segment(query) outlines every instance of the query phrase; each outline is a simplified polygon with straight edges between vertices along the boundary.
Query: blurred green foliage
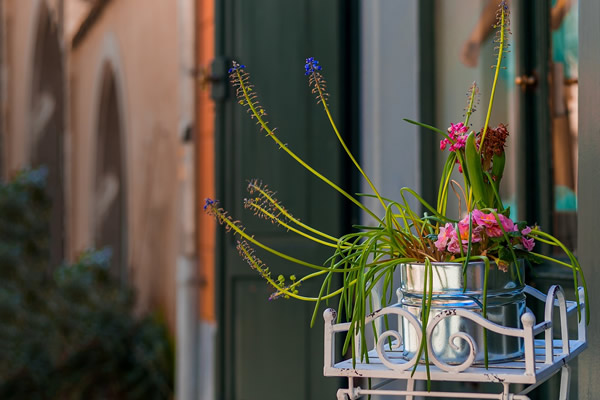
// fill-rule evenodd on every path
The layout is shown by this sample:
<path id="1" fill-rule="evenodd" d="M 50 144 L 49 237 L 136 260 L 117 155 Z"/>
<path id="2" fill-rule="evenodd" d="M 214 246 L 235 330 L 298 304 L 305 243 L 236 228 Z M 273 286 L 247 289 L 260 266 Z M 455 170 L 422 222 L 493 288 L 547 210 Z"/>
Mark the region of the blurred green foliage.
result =
<path id="1" fill-rule="evenodd" d="M 48 265 L 49 255 L 48 242 L 50 202 L 45 193 L 45 169 L 20 172 L 12 181 L 0 184 L 0 399 L 167 399 L 173 397 L 173 349 L 165 324 L 153 317 L 137 318 L 133 313 L 134 293 L 109 274 L 110 250 L 84 253 L 75 264 L 52 268 Z"/>

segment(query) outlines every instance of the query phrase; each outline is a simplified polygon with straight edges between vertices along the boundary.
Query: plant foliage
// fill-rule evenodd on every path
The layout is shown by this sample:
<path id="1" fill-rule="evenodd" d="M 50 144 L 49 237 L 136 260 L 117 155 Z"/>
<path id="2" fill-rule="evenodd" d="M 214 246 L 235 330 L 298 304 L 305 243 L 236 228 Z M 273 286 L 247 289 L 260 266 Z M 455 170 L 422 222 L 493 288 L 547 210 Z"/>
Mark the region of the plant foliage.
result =
<path id="1" fill-rule="evenodd" d="M 48 222 L 50 203 L 45 193 L 45 169 L 20 172 L 10 183 L 0 183 L 0 321 L 0 399 L 169 399 L 173 392 L 173 352 L 164 323 L 152 317 L 138 318 L 133 315 L 134 294 L 109 274 L 110 250 L 85 252 L 74 264 L 52 268 L 48 263 Z"/>
<path id="2" fill-rule="evenodd" d="M 453 123 L 445 130 L 406 119 L 410 123 L 424 127 L 441 136 L 440 149 L 449 151 L 442 173 L 436 206 L 430 205 L 411 188 L 401 188 L 397 201 L 382 197 L 350 151 L 332 117 L 322 65 L 313 57 L 306 58 L 305 71 L 310 89 L 323 109 L 340 144 L 373 193 L 366 195 L 377 199 L 382 209 L 370 210 L 360 200 L 360 195 L 352 195 L 308 164 L 282 141 L 266 119 L 266 111 L 258 102 L 256 92 L 245 66 L 234 61 L 229 73 L 239 104 L 243 106 L 265 135 L 303 167 L 365 212 L 373 220 L 370 225 L 362 226 L 340 237 L 334 237 L 302 223 L 275 198 L 275 192 L 258 180 L 251 181 L 247 188 L 252 197 L 244 202 L 256 215 L 305 238 L 330 248 L 333 254 L 321 266 L 289 256 L 259 241 L 214 200 L 207 199 L 204 209 L 230 232 L 239 238 L 240 255 L 275 289 L 273 296 L 316 302 L 314 320 L 319 303 L 334 298 L 338 299 L 338 320 L 345 314 L 351 323 L 344 350 L 351 348 L 357 334 L 365 338 L 365 316 L 371 311 L 373 290 L 380 282 L 383 286 L 382 305 L 386 305 L 393 297 L 392 277 L 397 265 L 404 263 L 424 262 L 429 282 L 423 289 L 423 305 L 422 326 L 425 333 L 432 296 L 432 262 L 462 263 L 464 272 L 470 260 L 485 262 L 486 276 L 492 266 L 515 273 L 520 281 L 518 259 L 536 262 L 547 260 L 572 269 L 575 288 L 582 284 L 587 294 L 584 276 L 576 258 L 562 243 L 536 226 L 529 226 L 525 221 L 512 221 L 510 211 L 503 206 L 499 190 L 505 164 L 505 148 L 508 135 L 507 127 L 501 124 L 494 128 L 489 126 L 498 74 L 508 47 L 509 25 L 509 10 L 506 2 L 501 0 L 497 12 L 496 33 L 497 54 L 495 73 L 484 126 L 480 130 L 471 128 L 470 121 L 479 91 L 475 83 L 470 89 L 464 121 Z M 252 246 L 313 270 L 298 279 L 273 278 L 268 268 L 258 257 Z M 533 251 L 536 241 L 562 249 L 570 262 L 564 262 Z M 317 297 L 302 296 L 299 292 L 300 284 L 311 279 L 321 279 L 321 291 Z M 458 196 L 460 220 L 454 219 L 447 209 L 450 189 Z M 418 201 L 425 213 L 420 215 L 408 205 L 410 196 Z M 456 165 L 463 178 L 462 185 L 451 178 Z M 486 290 L 484 286 L 481 313 L 486 317 Z M 334 275 L 342 276 L 342 287 L 334 287 Z M 421 354 L 427 359 L 426 341 L 422 340 Z M 369 359 L 364 345 L 362 357 Z"/>

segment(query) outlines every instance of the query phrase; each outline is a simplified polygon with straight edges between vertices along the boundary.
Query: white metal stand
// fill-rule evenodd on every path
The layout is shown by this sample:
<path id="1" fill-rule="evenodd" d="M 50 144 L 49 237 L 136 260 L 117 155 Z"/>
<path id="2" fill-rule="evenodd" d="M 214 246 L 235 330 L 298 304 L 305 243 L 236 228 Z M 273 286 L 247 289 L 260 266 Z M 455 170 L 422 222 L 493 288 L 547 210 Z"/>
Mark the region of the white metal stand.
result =
<path id="1" fill-rule="evenodd" d="M 521 317 L 522 329 L 510 328 L 494 324 L 476 313 L 461 309 L 453 309 L 441 312 L 428 322 L 426 338 L 429 344 L 430 380 L 435 381 L 489 382 L 502 385 L 502 391 L 497 394 L 446 392 L 431 392 L 415 390 L 415 382 L 428 380 L 425 364 L 417 362 L 416 356 L 407 360 L 403 353 L 401 329 L 384 331 L 378 337 L 377 343 L 369 353 L 369 361 L 347 359 L 339 362 L 335 362 L 336 334 L 349 331 L 350 323 L 335 323 L 336 311 L 328 308 L 324 313 L 325 328 L 324 376 L 348 377 L 348 389 L 338 389 L 337 400 L 355 400 L 364 395 L 403 396 L 408 400 L 413 400 L 414 396 L 434 398 L 444 397 L 470 399 L 528 400 L 528 393 L 555 374 L 561 372 L 560 400 L 567 400 L 569 395 L 570 369 L 567 363 L 587 347 L 584 292 L 582 287 L 578 289 L 581 317 L 578 323 L 577 340 L 568 340 L 567 316 L 577 312 L 576 302 L 566 300 L 561 286 L 553 285 L 546 295 L 528 286 L 524 289 L 526 294 L 545 302 L 544 322 L 536 323 L 533 313 L 529 310 Z M 461 365 L 450 365 L 437 358 L 431 350 L 431 334 L 440 321 L 454 315 L 469 319 L 493 332 L 523 339 L 524 347 L 524 358 L 490 365 L 487 370 L 483 365 L 473 364 L 476 352 L 476 346 L 472 337 L 464 333 L 452 334 L 449 345 L 457 338 L 465 340 L 470 347 L 470 355 Z M 379 310 L 367 316 L 366 323 L 370 323 L 386 315 L 397 315 L 415 327 L 417 332 L 421 332 L 421 325 L 417 318 L 396 304 Z M 377 386 L 367 389 L 355 385 L 354 378 L 377 378 L 386 380 Z M 554 308 L 559 309 L 561 335 L 559 339 L 553 339 Z M 385 389 L 385 384 L 395 380 L 407 381 L 405 390 L 395 390 Z M 511 392 L 511 384 L 527 385 L 518 393 Z M 543 334 L 543 340 L 534 338 Z M 356 337 L 357 346 L 361 345 Z"/>

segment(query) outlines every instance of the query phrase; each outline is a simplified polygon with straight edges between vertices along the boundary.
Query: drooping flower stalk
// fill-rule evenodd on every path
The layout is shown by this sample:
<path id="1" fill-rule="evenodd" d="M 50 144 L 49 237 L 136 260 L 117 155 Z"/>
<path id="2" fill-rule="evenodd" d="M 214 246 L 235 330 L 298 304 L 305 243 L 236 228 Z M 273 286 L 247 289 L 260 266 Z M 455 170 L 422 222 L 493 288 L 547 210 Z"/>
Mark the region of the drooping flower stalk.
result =
<path id="1" fill-rule="evenodd" d="M 317 276 L 327 273 L 329 271 L 319 271 L 304 277 L 299 280 L 292 279 L 295 281 L 287 287 L 283 286 L 279 283 L 281 280 L 275 280 L 271 278 L 271 274 L 269 270 L 259 258 L 255 254 L 254 249 L 251 248 L 247 241 L 238 241 L 236 247 L 241 257 L 267 281 L 276 291 L 270 298 L 273 299 L 277 298 L 283 295 L 289 297 L 304 301 L 317 302 L 338 296 L 344 288 L 342 288 L 321 297 L 310 297 L 299 295 L 296 289 L 301 283 Z M 348 284 L 352 285 L 356 284 L 356 279 Z"/>
<path id="2" fill-rule="evenodd" d="M 352 202 L 376 220 L 381 223 L 381 220 L 370 210 L 360 202 L 337 185 L 313 168 L 291 150 L 275 135 L 274 130 L 270 129 L 264 117 L 266 114 L 263 107 L 258 104 L 252 85 L 249 84 L 249 74 L 244 70 L 245 66 L 233 61 L 233 67 L 229 70 L 232 84 L 237 87 L 237 96 L 241 105 L 245 105 L 251 113 L 253 118 L 256 118 L 262 130 L 266 131 L 268 136 L 283 150 L 302 166 Z"/>
<path id="3" fill-rule="evenodd" d="M 263 217 L 282 227 L 314 242 L 325 246 L 337 249 L 338 245 L 335 243 L 328 242 L 317 238 L 306 233 L 288 224 L 255 202 L 250 199 L 246 199 L 245 204 L 245 208 L 253 210 L 255 215 Z"/>
<path id="4" fill-rule="evenodd" d="M 207 198 L 204 209 L 208 214 L 214 216 L 221 225 L 224 225 L 226 230 L 238 235 L 243 238 L 266 251 L 271 253 L 288 261 L 313 269 L 325 271 L 329 271 L 329 268 L 307 262 L 280 252 L 260 242 L 250 235 L 246 233 L 244 228 L 239 221 L 233 220 L 230 215 L 228 215 L 226 211 L 219 207 L 218 202 Z"/>
<path id="5" fill-rule="evenodd" d="M 577 259 L 571 251 L 567 249 L 567 247 L 555 237 L 538 229 L 531 229 L 530 236 L 536 237 L 536 240 L 545 239 L 547 243 L 560 248 L 566 254 L 570 261 L 573 274 L 575 293 L 578 291 L 579 277 L 580 277 L 584 289 L 585 303 L 589 306 L 589 302 L 587 286 L 583 272 Z M 581 320 L 581 314 L 579 296 L 576 296 L 577 307 L 579 320 Z M 589 307 L 586 307 L 586 320 L 589 325 L 590 313 Z M 548 260 L 561 265 L 561 261 L 547 257 Z"/>
<path id="6" fill-rule="evenodd" d="M 309 84 L 313 89 L 313 93 L 318 95 L 317 96 L 318 103 L 321 103 L 324 108 L 325 112 L 338 140 L 348 156 L 357 169 L 364 178 L 379 201 L 384 208 L 386 207 L 385 203 L 369 177 L 364 171 L 352 153 L 343 139 L 335 123 L 328 106 L 327 101 L 329 95 L 326 91 L 326 82 L 320 72 L 323 68 L 319 65 L 319 61 L 314 59 L 314 57 L 310 57 L 306 59 L 305 74 L 310 76 Z"/>
<path id="7" fill-rule="evenodd" d="M 258 192 L 259 197 L 263 198 L 273 207 L 277 210 L 279 214 L 289 221 L 306 230 L 321 237 L 329 240 L 334 243 L 337 243 L 339 239 L 337 238 L 322 232 L 306 224 L 294 217 L 282 206 L 280 202 L 273 197 L 273 192 L 266 187 L 266 185 L 261 184 L 258 180 L 254 179 L 249 182 L 247 189 L 250 194 L 254 194 L 254 192 Z"/>

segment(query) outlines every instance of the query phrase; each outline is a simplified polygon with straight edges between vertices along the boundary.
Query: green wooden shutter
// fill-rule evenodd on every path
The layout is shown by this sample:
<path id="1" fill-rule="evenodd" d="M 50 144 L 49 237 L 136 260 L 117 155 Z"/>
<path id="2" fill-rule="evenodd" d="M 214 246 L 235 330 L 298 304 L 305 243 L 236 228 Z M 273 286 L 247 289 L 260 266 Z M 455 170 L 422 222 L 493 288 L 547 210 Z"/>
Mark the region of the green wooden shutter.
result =
<path id="1" fill-rule="evenodd" d="M 271 127 L 278 127 L 277 134 L 291 149 L 335 182 L 343 185 L 348 176 L 339 146 L 323 112 L 311 93 L 304 71 L 304 59 L 312 55 L 321 61 L 331 97 L 331 110 L 340 122 L 349 100 L 341 95 L 345 73 L 345 39 L 342 34 L 346 23 L 342 19 L 344 4 L 340 1 L 228 0 L 217 8 L 217 53 L 246 65 L 261 102 L 267 112 Z M 323 377 L 323 322 L 320 314 L 314 329 L 309 327 L 313 304 L 284 299 L 267 301 L 271 291 L 257 273 L 241 260 L 235 248 L 236 238 L 220 230 L 217 269 L 218 338 L 217 398 L 242 400 L 275 399 L 333 399 L 340 380 Z M 345 224 L 344 202 L 340 196 L 292 160 L 261 132 L 242 107 L 237 105 L 230 89 L 229 96 L 217 105 L 217 170 L 218 196 L 222 205 L 253 234 L 273 248 L 321 265 L 331 252 L 252 215 L 242 205 L 248 179 L 259 178 L 273 190 L 293 215 L 326 232 L 336 235 Z M 308 272 L 299 267 L 263 253 L 258 253 L 275 275 Z M 316 287 L 304 286 L 302 290 L 315 293 Z"/>

